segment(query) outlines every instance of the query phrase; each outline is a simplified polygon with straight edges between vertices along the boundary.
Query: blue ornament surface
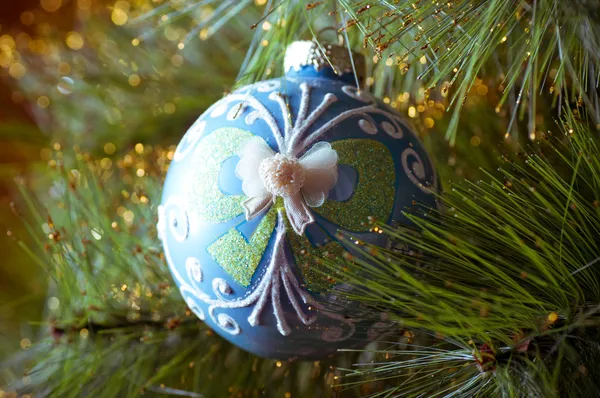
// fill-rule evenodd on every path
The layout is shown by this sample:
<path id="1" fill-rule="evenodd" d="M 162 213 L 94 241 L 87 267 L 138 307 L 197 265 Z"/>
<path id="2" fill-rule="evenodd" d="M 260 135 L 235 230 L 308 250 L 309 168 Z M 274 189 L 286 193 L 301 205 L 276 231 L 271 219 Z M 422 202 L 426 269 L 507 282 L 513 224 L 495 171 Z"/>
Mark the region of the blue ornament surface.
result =
<path id="1" fill-rule="evenodd" d="M 359 92 L 346 77 L 340 78 L 306 67 L 279 78 L 244 87 L 215 103 L 191 127 L 178 145 L 165 182 L 158 227 L 167 261 L 177 286 L 190 309 L 214 330 L 235 345 L 260 356 L 282 359 L 292 358 L 319 359 L 339 349 L 364 345 L 378 337 L 388 326 L 384 317 L 356 319 L 350 315 L 325 309 L 324 303 L 335 300 L 336 284 L 321 273 L 313 256 L 335 256 L 354 249 L 336 240 L 336 231 L 348 232 L 354 238 L 383 246 L 387 244 L 385 236 L 371 231 L 368 220 L 371 216 L 388 223 L 409 223 L 403 213 L 418 203 L 434 207 L 437 182 L 434 168 L 421 143 L 399 114 L 366 92 Z M 338 155 L 337 180 L 322 206 L 309 208 L 314 220 L 300 236 L 292 227 L 281 197 L 255 218 L 248 220 L 243 205 L 247 199 L 235 169 L 240 161 L 240 148 L 259 136 L 275 153 L 286 152 L 299 158 L 320 142 L 328 142 Z"/>

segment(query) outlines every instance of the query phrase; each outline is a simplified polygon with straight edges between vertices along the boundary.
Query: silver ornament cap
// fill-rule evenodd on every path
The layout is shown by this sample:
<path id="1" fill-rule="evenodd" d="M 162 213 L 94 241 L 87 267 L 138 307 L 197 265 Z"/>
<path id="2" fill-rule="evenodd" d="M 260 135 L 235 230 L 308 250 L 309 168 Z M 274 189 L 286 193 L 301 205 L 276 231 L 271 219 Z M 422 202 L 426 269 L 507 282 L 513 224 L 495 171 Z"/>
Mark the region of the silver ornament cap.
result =
<path id="1" fill-rule="evenodd" d="M 284 62 L 284 68 L 286 73 L 290 71 L 298 71 L 307 66 L 312 66 L 318 72 L 327 69 L 333 70 L 336 75 L 341 76 L 356 73 L 359 83 L 362 84 L 366 77 L 366 68 L 365 59 L 362 54 L 355 52 L 350 52 L 347 46 L 332 44 L 320 45 L 314 41 L 295 41 L 289 45 L 286 51 Z"/>

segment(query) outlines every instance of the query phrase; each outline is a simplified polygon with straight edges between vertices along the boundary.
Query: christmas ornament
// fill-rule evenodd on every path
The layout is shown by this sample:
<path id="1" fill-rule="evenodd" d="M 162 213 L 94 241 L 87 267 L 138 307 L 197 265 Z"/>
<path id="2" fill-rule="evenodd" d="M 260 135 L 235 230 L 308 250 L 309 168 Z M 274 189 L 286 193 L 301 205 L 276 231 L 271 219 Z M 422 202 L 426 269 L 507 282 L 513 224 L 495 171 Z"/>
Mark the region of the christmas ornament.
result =
<path id="1" fill-rule="evenodd" d="M 329 46 L 324 54 L 314 42 L 296 42 L 287 50 L 285 76 L 243 87 L 214 104 L 190 128 L 176 149 L 165 183 L 158 228 L 167 260 L 175 281 L 190 309 L 222 336 L 242 348 L 261 356 L 284 359 L 296 357 L 318 359 L 341 348 L 362 345 L 376 338 L 388 325 L 383 318 L 357 317 L 342 310 L 333 311 L 324 304 L 334 304 L 337 286 L 315 257 L 334 257 L 355 249 L 336 239 L 336 231 L 347 232 L 360 241 L 386 245 L 386 237 L 370 230 L 369 217 L 388 222 L 407 223 L 404 213 L 419 202 L 435 207 L 436 176 L 432 165 L 419 141 L 400 115 L 367 92 L 356 87 L 355 76 L 364 77 L 362 60 L 356 53 L 351 57 L 344 47 Z"/>

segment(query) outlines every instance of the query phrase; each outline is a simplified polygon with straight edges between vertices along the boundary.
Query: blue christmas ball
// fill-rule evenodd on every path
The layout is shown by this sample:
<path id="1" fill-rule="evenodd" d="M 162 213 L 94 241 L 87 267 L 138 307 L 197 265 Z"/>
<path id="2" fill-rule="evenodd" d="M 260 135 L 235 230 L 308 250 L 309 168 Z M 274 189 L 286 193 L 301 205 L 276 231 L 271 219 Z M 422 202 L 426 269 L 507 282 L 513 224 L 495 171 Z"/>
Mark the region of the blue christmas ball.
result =
<path id="1" fill-rule="evenodd" d="M 388 325 L 383 317 L 354 317 L 342 311 L 332 311 L 325 303 L 335 300 L 337 286 L 316 258 L 327 256 L 333 258 L 353 249 L 337 239 L 337 231 L 346 232 L 356 239 L 386 246 L 386 236 L 371 231 L 370 217 L 390 223 L 409 223 L 404 214 L 419 203 L 435 207 L 436 176 L 432 164 L 419 140 L 399 114 L 365 91 L 357 90 L 352 74 L 334 74 L 332 68 L 301 65 L 289 70 L 284 77 L 243 87 L 214 104 L 190 128 L 177 147 L 166 178 L 159 214 L 159 233 L 173 278 L 189 308 L 215 331 L 235 345 L 260 356 L 282 359 L 293 358 L 319 359 L 339 349 L 363 345 L 375 339 Z"/>

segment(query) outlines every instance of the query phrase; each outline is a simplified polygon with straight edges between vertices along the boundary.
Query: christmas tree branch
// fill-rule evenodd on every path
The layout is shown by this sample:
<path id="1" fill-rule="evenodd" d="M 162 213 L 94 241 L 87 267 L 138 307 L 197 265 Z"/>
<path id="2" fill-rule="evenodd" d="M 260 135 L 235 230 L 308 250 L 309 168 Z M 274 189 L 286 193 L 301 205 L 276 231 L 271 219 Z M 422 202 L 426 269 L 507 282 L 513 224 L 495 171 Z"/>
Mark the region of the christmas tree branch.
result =
<path id="1" fill-rule="evenodd" d="M 455 143 L 460 112 L 467 95 L 484 70 L 487 75 L 492 71 L 499 78 L 495 83 L 503 94 L 496 105 L 498 109 L 510 101 L 512 117 L 506 133 L 513 131 L 512 126 L 516 118 L 528 120 L 528 137 L 535 138 L 537 98 L 542 92 L 550 92 L 558 101 L 558 110 L 566 101 L 575 100 L 585 104 L 594 123 L 599 124 L 600 107 L 595 87 L 600 59 L 596 56 L 600 35 L 597 22 L 598 6 L 585 1 L 535 0 L 502 0 L 458 1 L 441 3 L 410 0 L 398 2 L 331 0 L 322 2 L 272 1 L 265 7 L 263 17 L 249 27 L 260 32 L 262 46 L 253 46 L 241 72 L 240 83 L 251 83 L 281 72 L 284 49 L 291 40 L 299 38 L 322 40 L 314 27 L 333 26 L 349 37 L 356 48 L 360 42 L 370 48 L 374 56 L 371 68 L 376 94 L 393 98 L 404 92 L 418 93 L 418 89 L 451 91 L 451 104 L 455 108 L 445 136 L 451 143 Z M 227 2 L 214 10 L 202 0 L 172 4 L 178 15 L 206 10 L 210 16 L 207 21 L 211 35 L 231 18 L 233 5 Z M 157 9 L 150 13 L 168 26 L 170 20 L 163 17 L 170 14 Z M 236 12 L 255 7 L 251 2 L 240 2 Z M 197 27 L 206 26 L 202 20 Z"/>
<path id="2" fill-rule="evenodd" d="M 485 182 L 455 184 L 441 199 L 445 211 L 423 210 L 423 215 L 407 214 L 415 228 L 391 228 L 384 223 L 374 222 L 373 227 L 409 249 L 386 249 L 366 245 L 364 255 L 348 258 L 343 265 L 348 271 L 345 276 L 356 289 L 348 292 L 348 299 L 358 300 L 387 312 L 401 325 L 433 334 L 448 351 L 439 352 L 435 345 L 424 349 L 424 358 L 460 358 L 464 365 L 450 364 L 460 374 L 469 366 L 473 371 L 464 383 L 481 394 L 493 387 L 497 393 L 511 390 L 517 395 L 554 395 L 577 396 L 600 389 L 596 383 L 599 353 L 595 339 L 600 331 L 598 270 L 600 225 L 600 169 L 598 140 L 587 122 L 567 110 L 559 136 L 550 138 L 522 160 L 507 161 L 500 178 L 489 175 Z M 392 361 L 365 371 L 369 374 L 398 372 L 407 365 L 419 373 L 435 375 L 440 369 L 418 361 Z M 459 396 L 470 396 L 471 390 L 460 391 L 457 385 L 453 387 Z M 580 384 L 573 383 L 572 371 L 578 373 Z M 449 377 L 453 382 L 460 379 L 457 374 Z M 339 269 L 339 263 L 331 262 L 333 269 Z"/>

